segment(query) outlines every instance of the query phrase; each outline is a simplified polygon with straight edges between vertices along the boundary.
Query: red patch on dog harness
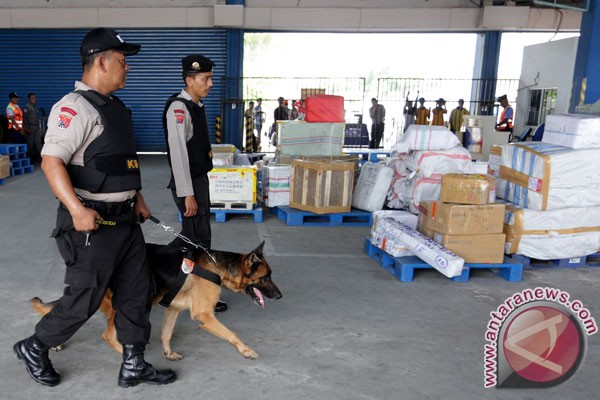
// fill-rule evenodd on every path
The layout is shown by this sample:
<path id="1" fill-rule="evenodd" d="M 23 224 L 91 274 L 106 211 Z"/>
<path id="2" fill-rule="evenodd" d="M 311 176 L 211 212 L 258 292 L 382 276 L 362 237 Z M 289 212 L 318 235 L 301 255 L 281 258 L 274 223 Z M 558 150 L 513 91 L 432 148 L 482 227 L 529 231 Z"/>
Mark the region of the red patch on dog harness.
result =
<path id="1" fill-rule="evenodd" d="M 74 110 L 68 107 L 61 107 L 60 111 L 63 112 L 65 112 L 71 114 L 72 116 L 76 116 L 77 114 L 78 113 Z"/>
<path id="2" fill-rule="evenodd" d="M 57 125 L 58 128 L 61 129 L 67 129 L 69 126 L 72 119 L 72 117 L 60 114 L 59 115 L 59 119 Z"/>

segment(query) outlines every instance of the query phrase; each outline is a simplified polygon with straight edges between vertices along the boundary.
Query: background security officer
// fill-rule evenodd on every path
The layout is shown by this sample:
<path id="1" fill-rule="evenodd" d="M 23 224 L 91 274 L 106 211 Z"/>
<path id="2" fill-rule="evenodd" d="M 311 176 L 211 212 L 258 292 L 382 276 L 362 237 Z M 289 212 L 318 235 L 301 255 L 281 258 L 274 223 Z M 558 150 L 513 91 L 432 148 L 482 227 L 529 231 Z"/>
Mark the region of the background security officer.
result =
<path id="1" fill-rule="evenodd" d="M 182 74 L 186 87 L 168 99 L 163 112 L 163 125 L 167 146 L 168 158 L 171 169 L 171 178 L 167 187 L 171 189 L 174 201 L 182 216 L 182 235 L 207 249 L 211 248 L 210 205 L 209 182 L 207 173 L 213 168 L 212 153 L 205 107 L 200 99 L 206 97 L 213 85 L 212 78 L 212 69 L 215 64 L 208 58 L 201 55 L 190 55 L 182 59 Z M 183 240 L 176 238 L 170 245 L 179 248 L 188 246 Z M 228 308 L 224 302 L 218 302 L 214 311 L 224 311 Z"/>
<path id="2" fill-rule="evenodd" d="M 52 311 L 43 317 L 36 326 L 34 335 L 15 344 L 14 349 L 19 359 L 23 360 L 30 376 L 39 383 L 50 386 L 58 385 L 60 377 L 49 360 L 48 349 L 66 342 L 97 310 L 107 289 L 113 292 L 112 304 L 116 312 L 114 320 L 118 339 L 123 345 L 123 360 L 118 380 L 119 386 L 126 387 L 143 382 L 166 384 L 176 380 L 175 374 L 172 370 L 158 371 L 144 361 L 144 349 L 150 335 L 150 273 L 146 262 L 145 244 L 141 229 L 135 220 L 149 218 L 150 212 L 141 193 L 141 181 L 130 114 L 123 103 L 111 93 L 124 87 L 128 70 L 126 56 L 137 54 L 142 46 L 124 42 L 116 32 L 110 29 L 100 28 L 91 31 L 84 37 L 80 50 L 83 68 L 82 81 L 75 83 L 75 91 L 66 95 L 53 107 L 49 119 L 49 127 L 42 153 L 42 168 L 53 192 L 60 201 L 54 235 L 60 252 L 67 266 L 64 295 L 58 300 Z M 116 222 L 115 226 L 98 225 L 103 220 Z"/>

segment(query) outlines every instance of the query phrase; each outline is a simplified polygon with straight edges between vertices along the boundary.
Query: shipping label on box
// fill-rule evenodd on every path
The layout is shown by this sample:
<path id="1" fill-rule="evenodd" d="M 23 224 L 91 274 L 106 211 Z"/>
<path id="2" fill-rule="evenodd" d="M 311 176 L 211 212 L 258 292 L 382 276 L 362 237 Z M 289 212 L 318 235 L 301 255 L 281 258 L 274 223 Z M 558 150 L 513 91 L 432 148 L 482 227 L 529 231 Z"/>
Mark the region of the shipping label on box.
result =
<path id="1" fill-rule="evenodd" d="M 493 176 L 481 174 L 468 174 L 451 173 L 442 175 L 441 191 L 440 198 L 441 202 L 464 204 L 487 204 L 495 202 L 496 194 L 496 180 Z"/>
<path id="2" fill-rule="evenodd" d="M 486 234 L 464 235 L 454 235 L 438 233 L 434 233 L 434 240 L 446 248 L 464 259 L 466 263 L 502 263 L 504 259 L 504 254 L 505 234 Z"/>
<path id="3" fill-rule="evenodd" d="M 256 202 L 256 189 L 257 169 L 254 165 L 247 167 L 224 167 L 214 168 L 208 173 L 210 197 L 211 202 Z"/>
<path id="4" fill-rule="evenodd" d="M 419 205 L 419 230 L 427 235 L 431 231 L 448 234 L 462 234 L 466 235 L 477 234 L 503 233 L 505 204 L 468 205 L 445 203 L 438 201 L 422 201 Z"/>

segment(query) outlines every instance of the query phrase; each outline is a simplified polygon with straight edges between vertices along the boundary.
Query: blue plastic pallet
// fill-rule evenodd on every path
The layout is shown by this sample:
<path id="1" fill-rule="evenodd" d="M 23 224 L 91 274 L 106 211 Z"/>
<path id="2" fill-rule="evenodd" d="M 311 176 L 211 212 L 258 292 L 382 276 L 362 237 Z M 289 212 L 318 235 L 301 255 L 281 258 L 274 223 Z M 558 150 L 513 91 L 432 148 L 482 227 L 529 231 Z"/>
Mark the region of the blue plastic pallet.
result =
<path id="1" fill-rule="evenodd" d="M 317 214 L 292 208 L 288 206 L 277 207 L 279 220 L 285 220 L 287 225 L 298 226 L 372 226 L 372 213 L 370 212 L 353 209 L 349 212 L 329 214 Z"/>
<path id="2" fill-rule="evenodd" d="M 403 282 L 413 282 L 415 269 L 434 269 L 416 256 L 400 257 L 394 257 L 371 243 L 369 238 L 365 238 L 364 247 L 364 252 L 376 261 L 399 280 Z M 461 275 L 450 279 L 456 282 L 468 282 L 471 269 L 485 269 L 495 272 L 506 280 L 512 282 L 517 282 L 522 281 L 523 264 L 506 259 L 504 264 L 490 264 L 468 263 L 464 265 Z"/>
<path id="3" fill-rule="evenodd" d="M 227 216 L 233 214 L 251 214 L 255 223 L 263 222 L 263 211 L 261 205 L 254 205 L 254 208 L 252 210 L 230 209 L 219 209 L 211 208 L 210 212 L 215 214 L 215 222 L 219 223 L 223 223 L 227 221 Z"/>
<path id="4" fill-rule="evenodd" d="M 539 260 L 518 254 L 508 255 L 507 258 L 522 263 L 525 268 L 530 269 L 553 268 L 569 268 L 592 267 L 600 267 L 600 253 L 596 253 L 591 255 L 579 257 L 550 260 Z"/>
<path id="5" fill-rule="evenodd" d="M 26 153 L 27 149 L 27 145 L 25 144 L 0 144 L 0 154 L 5 155 L 9 155 L 22 153 Z"/>
<path id="6" fill-rule="evenodd" d="M 34 169 L 35 168 L 31 165 L 28 166 L 15 168 L 11 167 L 10 170 L 11 177 L 12 176 L 21 175 L 23 174 L 32 173 Z"/>
<path id="7" fill-rule="evenodd" d="M 26 167 L 31 165 L 30 163 L 30 159 L 28 158 L 23 158 L 19 159 L 11 160 L 11 167 L 13 168 Z"/>

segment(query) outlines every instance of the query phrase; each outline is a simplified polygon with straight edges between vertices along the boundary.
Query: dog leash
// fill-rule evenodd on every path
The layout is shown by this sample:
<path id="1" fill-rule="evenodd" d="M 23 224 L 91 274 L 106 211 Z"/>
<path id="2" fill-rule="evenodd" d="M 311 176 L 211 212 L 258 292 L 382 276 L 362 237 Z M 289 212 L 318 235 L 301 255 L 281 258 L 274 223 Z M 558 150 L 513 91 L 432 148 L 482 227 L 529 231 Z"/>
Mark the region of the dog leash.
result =
<path id="1" fill-rule="evenodd" d="M 188 238 L 178 233 L 172 228 L 166 225 L 156 218 L 150 214 L 149 219 L 167 232 L 172 234 L 187 243 L 201 250 L 206 253 L 213 263 L 217 263 L 214 257 L 210 253 L 208 249 L 193 242 Z"/>

